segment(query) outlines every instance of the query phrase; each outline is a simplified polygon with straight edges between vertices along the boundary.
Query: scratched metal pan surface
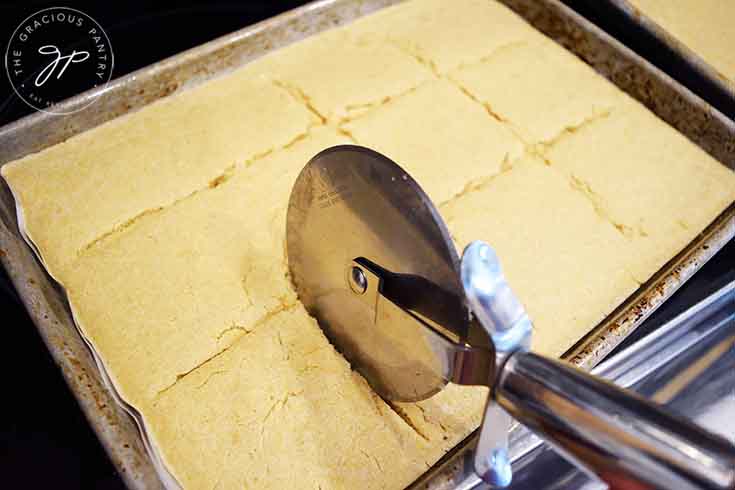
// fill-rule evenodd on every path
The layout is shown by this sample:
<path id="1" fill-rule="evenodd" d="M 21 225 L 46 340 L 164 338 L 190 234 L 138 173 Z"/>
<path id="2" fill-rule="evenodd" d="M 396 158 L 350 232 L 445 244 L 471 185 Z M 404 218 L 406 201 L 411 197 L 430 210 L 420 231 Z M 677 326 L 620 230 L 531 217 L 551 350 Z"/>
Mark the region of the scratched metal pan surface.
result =
<path id="1" fill-rule="evenodd" d="M 730 80 L 706 61 L 695 51 L 657 23 L 655 18 L 650 17 L 644 12 L 634 6 L 627 0 L 606 0 L 600 4 L 608 3 L 623 15 L 625 20 L 629 25 L 641 28 L 654 38 L 665 45 L 690 67 L 721 90 L 731 99 L 735 102 L 735 80 Z"/>
<path id="2" fill-rule="evenodd" d="M 89 91 L 63 103 L 66 109 L 84 106 L 91 97 L 99 96 L 99 100 L 85 110 L 64 116 L 37 113 L 0 129 L 0 165 L 43 149 L 171 94 L 180 92 L 233 70 L 271 51 L 327 29 L 343 24 L 401 0 L 322 0 L 243 29 L 113 81 L 107 88 Z M 20 232 L 12 194 L 3 182 L 0 186 L 0 258 L 49 350 L 107 452 L 130 488 L 161 488 L 163 484 L 134 420 L 107 387 L 106 377 L 75 326 L 64 292 L 47 274 Z M 502 0 L 537 28 L 566 47 L 727 166 L 735 169 L 735 124 L 636 55 L 555 0 Z M 630 333 L 735 234 L 735 208 L 731 206 L 700 236 L 612 314 L 575 345 L 564 357 L 585 368 L 591 368 Z M 443 488 L 461 473 L 458 456 L 474 443 L 470 437 L 415 484 L 422 487 Z"/>

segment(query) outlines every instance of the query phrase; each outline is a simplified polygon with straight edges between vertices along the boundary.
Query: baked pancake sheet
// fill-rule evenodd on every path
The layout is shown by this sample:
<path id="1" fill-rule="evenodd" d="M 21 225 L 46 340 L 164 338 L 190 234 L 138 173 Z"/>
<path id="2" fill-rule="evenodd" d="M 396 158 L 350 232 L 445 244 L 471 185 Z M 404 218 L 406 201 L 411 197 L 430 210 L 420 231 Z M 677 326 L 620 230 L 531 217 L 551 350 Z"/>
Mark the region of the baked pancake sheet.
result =
<path id="1" fill-rule="evenodd" d="M 412 0 L 280 50 L 230 74 L 168 98 L 3 167 L 2 174 L 11 187 L 24 228 L 51 275 L 66 289 L 79 329 L 95 351 L 118 394 L 139 413 L 156 452 L 182 487 L 331 488 L 404 488 L 479 425 L 486 393 L 484 388 L 450 386 L 425 402 L 392 405 L 383 402 L 334 350 L 300 304 L 290 284 L 284 246 L 286 205 L 293 181 L 306 162 L 321 149 L 352 142 L 378 149 L 406 168 L 437 203 L 459 248 L 474 239 L 484 239 L 497 248 L 510 282 L 534 319 L 534 349 L 550 355 L 561 355 L 698 234 L 735 199 L 735 175 L 499 3 L 482 0 Z"/>

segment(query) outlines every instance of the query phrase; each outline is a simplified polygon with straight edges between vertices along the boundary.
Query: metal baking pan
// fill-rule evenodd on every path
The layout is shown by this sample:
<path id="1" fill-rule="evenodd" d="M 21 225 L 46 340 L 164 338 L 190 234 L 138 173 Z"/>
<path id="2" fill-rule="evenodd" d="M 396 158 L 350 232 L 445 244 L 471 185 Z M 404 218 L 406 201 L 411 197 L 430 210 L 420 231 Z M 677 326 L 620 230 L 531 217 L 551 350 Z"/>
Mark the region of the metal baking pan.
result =
<path id="1" fill-rule="evenodd" d="M 113 81 L 107 88 L 89 91 L 62 103 L 65 112 L 85 104 L 91 97 L 99 95 L 99 99 L 89 109 L 63 116 L 37 113 L 0 129 L 0 165 L 43 149 L 172 93 L 183 91 L 208 79 L 222 75 L 269 52 L 319 32 L 347 22 L 400 0 L 321 0 L 233 33 Z M 162 484 L 135 423 L 105 386 L 104 377 L 73 323 L 69 307 L 62 290 L 45 272 L 19 231 L 13 198 L 3 181 L 0 190 L 0 258 L 47 346 L 92 426 L 129 488 L 161 488 Z M 502 0 L 534 26 L 573 52 L 724 164 L 735 169 L 735 124 L 674 81 L 556 0 Z M 575 345 L 564 357 L 580 366 L 590 368 L 630 333 L 735 234 L 735 206 L 731 206 L 701 235 L 621 306 Z M 441 473 L 430 481 L 422 479 L 420 485 L 436 488 L 451 478 L 452 460 L 473 445 L 471 436 L 434 468 Z"/>
<path id="2" fill-rule="evenodd" d="M 678 63 L 682 63 L 707 82 L 712 84 L 728 98 L 731 103 L 728 107 L 734 107 L 735 101 L 735 81 L 727 78 L 706 61 L 695 51 L 662 27 L 651 17 L 634 6 L 627 0 L 606 0 L 602 2 L 595 1 L 594 8 L 601 12 L 609 12 L 612 7 L 615 16 L 620 18 L 622 29 L 639 29 L 646 33 L 651 40 L 658 43 L 675 56 Z M 735 113 L 730 115 L 735 118 Z"/>

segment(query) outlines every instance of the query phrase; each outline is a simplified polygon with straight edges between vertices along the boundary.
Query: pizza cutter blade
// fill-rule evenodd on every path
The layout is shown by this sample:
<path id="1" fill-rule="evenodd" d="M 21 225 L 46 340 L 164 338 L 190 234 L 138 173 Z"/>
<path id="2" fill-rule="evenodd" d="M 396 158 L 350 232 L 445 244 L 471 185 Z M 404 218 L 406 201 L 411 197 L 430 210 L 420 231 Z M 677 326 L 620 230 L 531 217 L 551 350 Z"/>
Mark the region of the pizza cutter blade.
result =
<path id="1" fill-rule="evenodd" d="M 324 151 L 315 157 L 299 175 L 291 195 L 287 217 L 287 252 L 293 282 L 303 304 L 316 317 L 332 342 L 383 398 L 399 401 L 414 401 L 424 399 L 440 390 L 447 382 L 459 380 L 468 373 L 481 373 L 484 379 L 494 364 L 489 343 L 474 349 L 466 343 L 473 329 L 465 302 L 459 275 L 459 258 L 446 228 L 433 204 L 413 179 L 391 160 L 371 150 L 355 146 L 339 146 Z"/>
<path id="2" fill-rule="evenodd" d="M 508 285 L 494 251 L 484 242 L 473 242 L 465 248 L 461 261 L 439 213 L 417 183 L 404 170 L 383 155 L 363 147 L 347 145 L 327 149 L 313 158 L 298 176 L 290 198 L 287 217 L 286 244 L 291 277 L 301 301 L 318 322 L 330 340 L 383 398 L 390 401 L 417 401 L 437 393 L 447 382 L 491 387 L 474 458 L 474 471 L 486 482 L 498 487 L 509 484 L 511 474 L 507 454 L 508 413 L 551 443 L 572 462 L 610 482 L 632 488 L 726 489 L 735 487 L 735 445 L 683 419 L 667 413 L 655 404 L 561 362 L 528 352 L 532 328 L 527 313 Z"/>

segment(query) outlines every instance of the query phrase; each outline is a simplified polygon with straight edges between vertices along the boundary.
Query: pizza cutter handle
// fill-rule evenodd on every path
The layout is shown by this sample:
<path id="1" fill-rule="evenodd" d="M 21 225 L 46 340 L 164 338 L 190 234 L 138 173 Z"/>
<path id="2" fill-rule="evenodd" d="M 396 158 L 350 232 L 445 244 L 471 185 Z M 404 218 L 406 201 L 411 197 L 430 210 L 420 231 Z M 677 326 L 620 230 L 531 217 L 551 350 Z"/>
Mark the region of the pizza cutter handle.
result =
<path id="1" fill-rule="evenodd" d="M 615 489 L 713 489 L 722 490 L 735 488 L 735 447 L 725 439 L 709 432 L 689 421 L 667 413 L 654 403 L 565 363 L 521 350 L 511 354 L 506 360 L 494 388 L 496 401 L 516 419 L 541 436 L 573 461 L 595 473 Z"/>

